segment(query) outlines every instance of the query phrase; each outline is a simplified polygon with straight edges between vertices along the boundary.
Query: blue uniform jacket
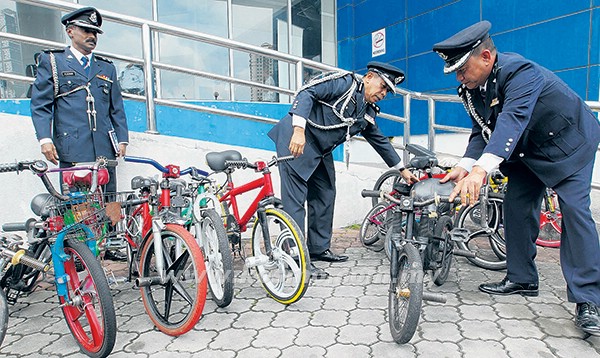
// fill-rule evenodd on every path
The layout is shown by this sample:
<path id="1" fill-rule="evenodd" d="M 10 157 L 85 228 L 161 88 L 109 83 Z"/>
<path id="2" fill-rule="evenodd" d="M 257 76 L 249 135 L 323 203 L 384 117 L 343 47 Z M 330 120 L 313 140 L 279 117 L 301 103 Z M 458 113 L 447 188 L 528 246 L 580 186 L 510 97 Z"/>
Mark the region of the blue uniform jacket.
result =
<path id="1" fill-rule="evenodd" d="M 590 109 L 580 97 L 552 72 L 535 63 L 517 54 L 507 53 L 498 53 L 496 68 L 488 78 L 485 98 L 482 103 L 478 89 L 469 91 L 475 98 L 474 103 L 478 113 L 483 117 L 484 123 L 493 130 L 489 143 L 486 144 L 481 134 L 483 128 L 473 119 L 473 129 L 465 156 L 476 160 L 484 153 L 491 153 L 505 159 L 499 168 L 510 177 L 511 165 L 519 161 L 524 164 L 543 181 L 546 186 L 552 187 L 582 168 L 594 158 L 600 139 L 600 124 Z"/>
<path id="2" fill-rule="evenodd" d="M 351 87 L 352 81 L 358 81 L 358 87 L 347 107 L 343 112 L 345 117 L 355 117 L 356 121 L 350 128 L 351 137 L 361 132 L 364 137 L 390 167 L 400 163 L 400 158 L 392 146 L 388 138 L 384 136 L 374 122 L 378 111 L 377 107 L 364 102 L 363 86 L 362 81 L 355 79 L 351 73 L 340 78 L 327 81 L 307 88 L 299 92 L 288 114 L 276 124 L 268 134 L 271 139 L 275 142 L 278 156 L 290 155 L 289 144 L 293 132 L 292 119 L 293 114 L 309 119 L 319 125 L 329 126 L 341 123 L 340 119 L 336 116 L 331 107 L 318 102 L 322 101 L 331 105 L 337 101 Z M 303 154 L 294 160 L 287 163 L 305 180 L 308 180 L 323 158 L 328 158 L 325 162 L 330 178 L 334 178 L 334 167 L 331 152 L 346 140 L 347 127 L 343 127 L 329 130 L 319 129 L 307 123 L 305 129 L 306 143 Z"/>
<path id="3" fill-rule="evenodd" d="M 52 50 L 55 56 L 58 76 L 59 94 L 68 92 L 89 82 L 97 114 L 95 123 L 89 121 L 87 112 L 88 106 L 86 101 L 87 91 L 82 89 L 60 98 L 54 98 L 54 85 L 49 52 L 42 53 L 39 59 L 37 76 L 32 89 L 31 110 L 33 122 L 37 138 L 52 138 L 61 162 L 75 162 L 94 161 L 99 155 L 115 159 L 115 154 L 107 132 L 114 128 L 118 142 L 128 142 L 128 129 L 115 67 L 110 61 L 94 54 L 92 58 L 89 79 L 78 60 L 73 55 L 69 48 L 60 50 Z"/>

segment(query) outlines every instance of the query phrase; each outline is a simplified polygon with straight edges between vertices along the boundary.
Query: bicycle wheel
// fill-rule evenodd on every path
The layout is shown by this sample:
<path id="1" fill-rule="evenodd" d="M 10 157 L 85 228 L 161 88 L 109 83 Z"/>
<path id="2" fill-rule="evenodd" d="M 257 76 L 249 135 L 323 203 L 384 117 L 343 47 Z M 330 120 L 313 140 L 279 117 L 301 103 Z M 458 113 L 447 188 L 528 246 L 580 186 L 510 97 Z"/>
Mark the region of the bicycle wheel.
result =
<path id="1" fill-rule="evenodd" d="M 382 190 L 388 193 L 392 191 L 394 183 L 399 182 L 402 178 L 402 177 L 399 171 L 395 169 L 391 169 L 383 173 L 376 181 L 374 185 L 373 190 Z M 376 206 L 381 198 L 376 197 L 372 197 L 372 206 Z"/>
<path id="2" fill-rule="evenodd" d="M 146 311 L 152 321 L 159 330 L 171 336 L 179 336 L 191 330 L 199 320 L 205 304 L 207 291 L 207 283 L 204 260 L 201 251 L 192 234 L 183 227 L 175 224 L 167 224 L 160 234 L 162 247 L 164 266 L 164 282 L 160 281 L 161 274 L 157 271 L 156 262 L 155 247 L 152 233 L 148 234 L 142 246 L 140 256 L 140 283 L 145 279 L 153 281 L 152 283 L 140 285 L 142 300 Z"/>
<path id="3" fill-rule="evenodd" d="M 434 262 L 431 264 L 436 265 L 436 269 L 432 270 L 432 276 L 434 283 L 438 286 L 444 285 L 448 277 L 452 262 L 452 249 L 453 243 L 450 236 L 450 232 L 452 231 L 453 227 L 452 219 L 448 216 L 442 216 L 436 224 L 434 231 L 434 236 L 437 238 L 441 238 L 443 241 L 434 240 L 432 244 L 433 249 L 431 253 Z"/>
<path id="4" fill-rule="evenodd" d="M 367 246 L 372 245 L 381 239 L 384 239 L 387 231 L 386 220 L 386 214 L 391 206 L 388 203 L 380 202 L 370 210 L 364 218 L 359 231 L 359 237 L 362 243 Z"/>
<path id="5" fill-rule="evenodd" d="M 540 231 L 536 243 L 539 246 L 556 248 L 560 246 L 560 243 L 562 231 L 562 214 L 558 205 L 555 194 L 549 198 L 545 196 L 542 205 L 540 216 Z M 552 200 L 553 209 L 546 200 Z"/>
<path id="6" fill-rule="evenodd" d="M 87 245 L 76 239 L 66 239 L 64 243 L 64 253 L 70 257 L 64 264 L 65 273 L 68 277 L 67 284 L 68 293 L 67 302 L 63 296 L 59 298 L 63 314 L 70 330 L 83 352 L 90 357 L 105 357 L 109 355 L 114 347 L 116 336 L 116 320 L 112 296 L 102 267 Z"/>
<path id="7" fill-rule="evenodd" d="M 389 324 L 392 337 L 396 343 L 401 344 L 409 342 L 416 330 L 420 316 L 422 302 L 423 286 L 423 270 L 420 256 L 418 250 L 412 244 L 406 243 L 398 253 L 397 279 L 390 282 L 388 309 Z"/>
<path id="8" fill-rule="evenodd" d="M 488 230 L 483 229 L 481 223 L 481 205 L 479 201 L 473 206 L 465 206 L 461 208 L 455 225 L 459 228 L 464 228 L 469 230 L 469 236 L 466 242 L 457 241 L 458 249 L 472 251 L 477 257 L 466 257 L 469 261 L 477 266 L 487 269 L 494 270 L 506 269 L 506 252 L 502 212 L 503 199 L 503 195 L 498 193 L 489 193 L 488 202 Z"/>
<path id="9" fill-rule="evenodd" d="M 214 209 L 207 209 L 201 211 L 201 218 L 200 222 L 194 223 L 194 233 L 197 241 L 203 251 L 208 279 L 208 283 L 212 296 L 213 301 L 220 307 L 227 307 L 231 302 L 233 297 L 234 289 L 233 257 L 231 249 L 229 247 L 227 235 L 220 215 Z"/>
<path id="10" fill-rule="evenodd" d="M 2 345 L 2 343 L 7 331 L 8 325 L 8 320 L 9 314 L 8 309 L 8 305 L 4 290 L 0 288 L 0 348 Z"/>
<path id="11" fill-rule="evenodd" d="M 272 298 L 283 304 L 290 304 L 300 299 L 304 294 L 309 284 L 310 276 L 307 271 L 308 261 L 308 251 L 305 245 L 303 236 L 298 226 L 290 216 L 282 210 L 275 208 L 269 208 L 265 210 L 266 218 L 266 224 L 257 219 L 253 228 L 251 240 L 253 258 L 256 263 L 255 268 L 262 286 Z M 265 240 L 263 236 L 263 225 L 266 225 L 269 235 L 269 240 L 272 250 L 270 253 L 265 247 Z"/>

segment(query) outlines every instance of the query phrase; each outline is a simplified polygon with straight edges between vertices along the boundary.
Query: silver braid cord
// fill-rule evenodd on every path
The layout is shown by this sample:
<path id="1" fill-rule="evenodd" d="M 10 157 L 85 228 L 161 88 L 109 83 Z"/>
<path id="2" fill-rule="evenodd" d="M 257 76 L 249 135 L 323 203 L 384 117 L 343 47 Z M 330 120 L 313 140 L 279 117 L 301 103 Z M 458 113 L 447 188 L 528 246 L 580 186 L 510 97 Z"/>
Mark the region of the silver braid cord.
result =
<path id="1" fill-rule="evenodd" d="M 485 123 L 483 119 L 477 112 L 473 104 L 472 99 L 470 92 L 465 89 L 465 95 L 461 97 L 463 105 L 468 114 L 475 120 L 482 129 L 482 136 L 486 144 L 488 143 L 491 137 L 492 131 Z"/>
<path id="2" fill-rule="evenodd" d="M 69 91 L 60 94 L 55 97 L 59 98 L 67 96 L 75 92 L 80 90 L 85 89 L 87 93 L 86 97 L 87 107 L 88 107 L 86 111 L 88 115 L 88 119 L 90 130 L 96 131 L 96 127 L 97 123 L 96 117 L 97 113 L 95 107 L 95 100 L 91 92 L 90 87 L 90 83 L 87 83 L 87 85 L 82 85 L 75 88 Z"/>

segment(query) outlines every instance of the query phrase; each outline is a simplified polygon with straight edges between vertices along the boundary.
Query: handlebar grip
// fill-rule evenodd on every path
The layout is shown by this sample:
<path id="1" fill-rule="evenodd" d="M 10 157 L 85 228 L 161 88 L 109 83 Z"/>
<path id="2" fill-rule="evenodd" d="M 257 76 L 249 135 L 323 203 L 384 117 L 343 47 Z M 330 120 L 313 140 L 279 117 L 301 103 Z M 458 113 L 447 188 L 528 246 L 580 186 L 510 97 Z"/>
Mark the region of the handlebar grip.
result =
<path id="1" fill-rule="evenodd" d="M 373 190 L 363 189 L 361 192 L 361 196 L 364 197 L 380 197 L 381 193 L 381 191 L 377 190 Z"/>
<path id="2" fill-rule="evenodd" d="M 21 231 L 26 231 L 27 229 L 27 224 L 26 222 L 24 223 L 6 223 L 2 225 L 2 230 L 6 232 Z"/>
<path id="3" fill-rule="evenodd" d="M 446 303 L 447 299 L 446 295 L 427 292 L 423 292 L 422 297 L 423 300 L 428 301 L 442 303 Z"/>
<path id="4" fill-rule="evenodd" d="M 0 164 L 0 173 L 10 172 L 14 172 L 19 170 L 19 164 L 17 163 L 4 163 Z"/>
<path id="5" fill-rule="evenodd" d="M 26 222 L 12 223 L 6 223 L 2 225 L 2 230 L 6 232 L 21 231 L 28 231 L 31 226 L 37 222 L 37 220 L 33 218 L 29 218 Z"/>
<path id="6" fill-rule="evenodd" d="M 132 207 L 140 205 L 144 203 L 148 202 L 148 198 L 142 198 L 140 199 L 131 199 L 120 203 L 120 204 L 122 208 L 127 207 Z"/>

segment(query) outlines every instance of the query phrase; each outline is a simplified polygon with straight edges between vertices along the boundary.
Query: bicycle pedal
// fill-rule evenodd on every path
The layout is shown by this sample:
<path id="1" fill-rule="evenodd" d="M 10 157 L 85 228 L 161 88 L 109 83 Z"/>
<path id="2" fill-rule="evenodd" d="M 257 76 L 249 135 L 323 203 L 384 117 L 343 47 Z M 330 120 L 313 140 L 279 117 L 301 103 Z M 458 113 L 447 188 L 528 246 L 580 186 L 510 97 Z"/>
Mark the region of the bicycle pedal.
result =
<path id="1" fill-rule="evenodd" d="M 453 228 L 450 233 L 451 237 L 451 240 L 457 242 L 467 242 L 469 238 L 470 233 L 468 229 L 464 228 Z"/>
<path id="2" fill-rule="evenodd" d="M 17 300 L 20 296 L 20 291 L 18 291 L 13 289 L 9 289 L 5 292 L 7 303 L 10 305 L 14 305 L 17 301 Z"/>

